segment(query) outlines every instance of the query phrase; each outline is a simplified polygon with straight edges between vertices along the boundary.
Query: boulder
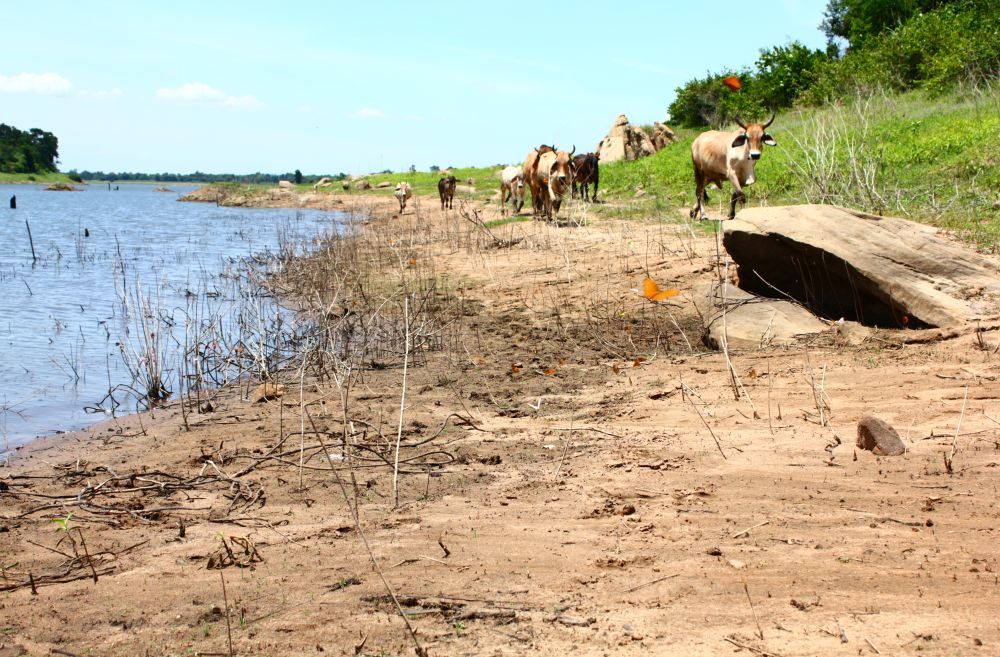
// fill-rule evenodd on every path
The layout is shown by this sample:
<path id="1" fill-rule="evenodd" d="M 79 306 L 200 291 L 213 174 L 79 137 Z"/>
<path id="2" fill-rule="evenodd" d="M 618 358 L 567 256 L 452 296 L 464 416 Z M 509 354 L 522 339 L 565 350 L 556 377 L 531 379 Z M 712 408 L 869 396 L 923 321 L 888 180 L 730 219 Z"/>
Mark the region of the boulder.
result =
<path id="1" fill-rule="evenodd" d="M 897 218 L 881 217 L 834 206 L 806 205 L 744 209 L 733 221 L 723 222 L 723 243 L 737 266 L 740 287 L 754 294 L 776 298 L 795 298 L 819 316 L 835 321 L 841 318 L 883 328 L 920 328 L 953 326 L 1000 313 L 1000 262 L 943 237 L 935 228 Z"/>
<path id="2" fill-rule="evenodd" d="M 357 189 L 366 190 L 371 189 L 372 185 L 368 180 L 364 179 L 357 180 L 355 185 Z"/>
<path id="3" fill-rule="evenodd" d="M 668 146 L 676 141 L 677 137 L 673 130 L 664 124 L 659 122 L 654 122 L 651 139 L 654 148 L 658 151 Z"/>
<path id="4" fill-rule="evenodd" d="M 863 416 L 858 424 L 856 445 L 860 448 L 881 456 L 896 456 L 904 454 L 906 450 L 905 446 L 895 429 L 886 422 L 874 416 Z"/>
<path id="5" fill-rule="evenodd" d="M 393 187 L 392 183 L 388 181 L 381 181 L 383 182 L 379 182 L 376 186 L 378 189 L 382 189 L 389 188 Z"/>
<path id="6" fill-rule="evenodd" d="M 294 190 L 295 186 L 292 182 L 285 180 L 279 180 L 278 185 L 279 190 Z"/>
<path id="7" fill-rule="evenodd" d="M 650 137 L 641 129 L 631 125 L 624 114 L 618 116 L 607 135 L 598 144 L 596 150 L 603 165 L 620 160 L 633 161 L 642 157 L 654 154 L 656 150 Z"/>

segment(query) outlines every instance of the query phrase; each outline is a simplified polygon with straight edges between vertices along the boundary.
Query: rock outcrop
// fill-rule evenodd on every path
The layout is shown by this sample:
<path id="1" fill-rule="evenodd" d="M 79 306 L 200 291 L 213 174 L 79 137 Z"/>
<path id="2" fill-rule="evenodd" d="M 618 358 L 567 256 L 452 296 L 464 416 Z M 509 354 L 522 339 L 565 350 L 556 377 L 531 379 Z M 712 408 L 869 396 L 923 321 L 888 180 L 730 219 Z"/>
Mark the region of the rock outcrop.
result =
<path id="1" fill-rule="evenodd" d="M 622 160 L 631 161 L 654 154 L 656 149 L 650 137 L 641 129 L 630 124 L 626 116 L 622 114 L 617 117 L 609 132 L 597 145 L 596 151 L 600 156 L 601 165 Z"/>
<path id="2" fill-rule="evenodd" d="M 677 138 L 673 130 L 664 124 L 659 122 L 654 122 L 653 127 L 651 141 L 656 151 L 659 151 L 675 142 Z"/>
<path id="3" fill-rule="evenodd" d="M 806 205 L 798 206 L 752 208 L 741 211 L 733 221 L 723 222 L 723 243 L 737 266 L 740 287 L 755 294 L 776 298 L 794 298 L 820 316 L 832 321 L 841 318 L 883 328 L 920 328 L 953 326 L 1000 313 L 1000 262 L 943 237 L 935 228 L 897 218 L 875 216 L 834 206 Z"/>

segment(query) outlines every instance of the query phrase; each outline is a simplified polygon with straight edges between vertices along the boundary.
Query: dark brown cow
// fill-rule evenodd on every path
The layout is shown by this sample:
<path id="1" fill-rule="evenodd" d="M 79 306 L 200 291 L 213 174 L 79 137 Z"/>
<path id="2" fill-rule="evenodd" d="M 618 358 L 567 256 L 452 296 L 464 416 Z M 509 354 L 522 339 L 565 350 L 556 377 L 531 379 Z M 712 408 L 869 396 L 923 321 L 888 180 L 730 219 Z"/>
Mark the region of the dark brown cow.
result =
<path id="1" fill-rule="evenodd" d="M 441 209 L 452 209 L 453 199 L 455 194 L 457 181 L 453 174 L 439 180 L 438 185 L 438 190 L 441 202 Z"/>
<path id="2" fill-rule="evenodd" d="M 572 196 L 575 197 L 577 192 L 577 185 L 581 185 L 581 198 L 585 201 L 597 202 L 596 196 L 598 191 L 599 173 L 598 161 L 600 157 L 599 154 L 587 153 L 579 156 L 575 156 L 573 160 L 575 172 L 572 189 Z M 593 194 L 589 195 L 589 185 L 593 183 Z"/>
<path id="3" fill-rule="evenodd" d="M 763 145 L 776 146 L 776 142 L 765 130 L 774 122 L 775 114 L 765 123 L 745 124 L 737 114 L 736 121 L 742 130 L 732 132 L 708 131 L 698 136 L 692 144 L 692 159 L 696 183 L 696 203 L 690 213 L 692 218 L 705 219 L 704 202 L 708 200 L 706 189 L 709 184 L 714 184 L 721 190 L 723 180 L 728 180 L 733 188 L 728 217 L 734 219 L 737 202 L 744 206 L 747 198 L 742 188 L 755 182 L 755 163 L 760 159 Z"/>

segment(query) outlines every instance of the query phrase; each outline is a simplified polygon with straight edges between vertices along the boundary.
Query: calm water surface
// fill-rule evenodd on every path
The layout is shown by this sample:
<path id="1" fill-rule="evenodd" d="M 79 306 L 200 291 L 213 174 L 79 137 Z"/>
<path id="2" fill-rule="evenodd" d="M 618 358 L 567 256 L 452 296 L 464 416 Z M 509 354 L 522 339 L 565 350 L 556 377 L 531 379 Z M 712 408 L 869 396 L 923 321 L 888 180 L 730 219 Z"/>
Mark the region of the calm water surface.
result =
<path id="1" fill-rule="evenodd" d="M 123 310 L 123 301 L 140 289 L 164 316 L 191 304 L 192 294 L 214 299 L 225 296 L 234 270 L 247 274 L 244 258 L 307 244 L 339 230 L 343 216 L 319 211 L 222 208 L 203 203 L 180 203 L 176 199 L 194 187 L 170 185 L 171 193 L 155 192 L 153 185 L 120 185 L 118 191 L 109 191 L 106 185 L 84 186 L 81 192 L 48 192 L 40 186 L 0 185 L 0 454 L 39 435 L 77 428 L 106 417 L 108 389 L 121 384 L 131 384 L 132 378 L 118 345 L 129 332 L 135 345 L 136 319 Z M 34 264 L 25 221 L 29 223 L 37 259 Z M 17 196 L 17 210 L 9 210 L 8 199 Z M 177 349 L 184 340 L 173 334 L 170 340 Z M 174 359 L 166 358 L 168 370 Z"/>

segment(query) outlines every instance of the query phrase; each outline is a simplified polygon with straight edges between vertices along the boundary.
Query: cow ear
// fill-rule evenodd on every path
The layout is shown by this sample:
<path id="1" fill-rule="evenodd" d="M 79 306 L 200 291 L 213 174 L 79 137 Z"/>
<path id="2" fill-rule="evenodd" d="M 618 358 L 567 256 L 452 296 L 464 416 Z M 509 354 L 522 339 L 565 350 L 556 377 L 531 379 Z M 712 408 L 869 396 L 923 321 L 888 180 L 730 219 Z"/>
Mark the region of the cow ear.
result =
<path id="1" fill-rule="evenodd" d="M 777 143 L 771 135 L 765 133 L 762 138 L 762 143 L 769 146 L 777 146 Z"/>
<path id="2" fill-rule="evenodd" d="M 737 148 L 742 146 L 746 144 L 748 138 L 745 133 L 742 133 L 733 141 L 732 146 L 733 148 Z"/>

